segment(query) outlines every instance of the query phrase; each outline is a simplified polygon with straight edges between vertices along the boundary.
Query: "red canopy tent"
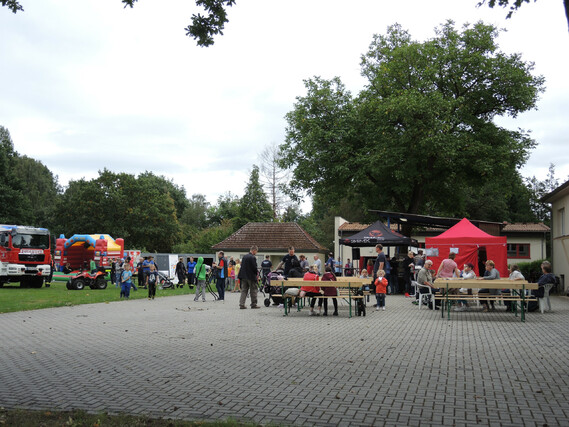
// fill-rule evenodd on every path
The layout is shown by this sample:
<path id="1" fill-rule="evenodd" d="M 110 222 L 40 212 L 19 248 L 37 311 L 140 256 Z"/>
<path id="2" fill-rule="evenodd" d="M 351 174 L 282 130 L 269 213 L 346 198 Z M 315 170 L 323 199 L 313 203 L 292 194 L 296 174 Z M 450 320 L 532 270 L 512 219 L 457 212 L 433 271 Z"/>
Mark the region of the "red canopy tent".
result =
<path id="1" fill-rule="evenodd" d="M 501 277 L 508 277 L 507 260 L 507 238 L 504 236 L 493 236 L 483 231 L 474 225 L 468 219 L 464 218 L 462 220 L 438 236 L 425 238 L 425 244 L 428 259 L 433 260 L 433 267 L 436 271 L 443 259 L 447 258 L 453 247 L 456 254 L 455 261 L 461 270 L 464 264 L 469 262 L 474 264 L 477 275 L 481 275 L 478 270 L 479 250 L 486 249 L 486 259 L 494 261 L 495 265 L 499 272 Z M 434 249 L 438 249 L 438 256 L 433 256 L 428 254 Z"/>

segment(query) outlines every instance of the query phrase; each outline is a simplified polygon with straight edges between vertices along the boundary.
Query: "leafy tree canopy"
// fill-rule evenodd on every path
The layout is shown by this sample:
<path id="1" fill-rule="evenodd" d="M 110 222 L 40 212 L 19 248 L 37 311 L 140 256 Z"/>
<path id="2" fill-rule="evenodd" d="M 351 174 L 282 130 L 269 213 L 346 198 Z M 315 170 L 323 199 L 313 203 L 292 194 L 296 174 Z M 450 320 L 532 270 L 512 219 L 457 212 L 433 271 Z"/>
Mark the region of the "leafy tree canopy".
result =
<path id="1" fill-rule="evenodd" d="M 496 5 L 505 8 L 509 6 L 509 11 L 506 18 L 511 18 L 514 12 L 518 9 L 525 3 L 530 3 L 531 0 L 481 0 L 478 4 L 479 7 L 487 3 L 490 8 L 494 8 Z M 565 9 L 566 17 L 569 24 L 569 0 L 563 0 Z M 533 0 L 535 2 L 538 0 Z"/>
<path id="2" fill-rule="evenodd" d="M 138 177 L 124 173 L 115 173 L 105 170 L 99 172 L 99 177 L 89 181 L 83 179 L 70 182 L 68 187 L 58 202 L 56 210 L 57 232 L 64 232 L 68 235 L 77 234 L 107 233 L 115 237 L 123 237 L 131 248 L 145 248 L 150 251 L 163 252 L 170 252 L 173 246 L 181 240 L 181 230 L 176 213 L 175 201 L 170 192 L 164 192 L 162 187 L 156 183 L 161 179 L 149 173 L 143 174 Z"/>
<path id="3" fill-rule="evenodd" d="M 239 198 L 230 192 L 228 192 L 223 195 L 218 197 L 216 205 L 211 207 L 208 211 L 208 226 L 214 226 L 221 225 L 226 220 L 232 223 L 239 215 L 238 208 L 239 210 Z M 238 229 L 234 225 L 234 230 Z"/>
<path id="4" fill-rule="evenodd" d="M 526 178 L 525 181 L 526 188 L 530 195 L 530 207 L 537 221 L 544 222 L 546 225 L 551 226 L 551 210 L 549 205 L 541 201 L 542 198 L 560 186 L 559 179 L 555 177 L 555 168 L 554 164 L 550 164 L 548 174 L 545 180 L 541 181 L 534 176 L 530 178 Z"/>
<path id="5" fill-rule="evenodd" d="M 63 191 L 58 183 L 58 179 L 42 162 L 25 156 L 15 156 L 13 174 L 22 184 L 24 190 L 23 194 L 29 202 L 29 213 L 31 217 L 30 225 L 52 228 L 54 225 L 54 212 L 58 195 Z"/>
<path id="6" fill-rule="evenodd" d="M 199 46 L 206 47 L 214 44 L 214 36 L 218 34 L 223 35 L 224 26 L 228 21 L 226 8 L 234 5 L 236 0 L 196 0 L 196 5 L 205 8 L 206 15 L 198 14 L 193 14 L 191 19 L 192 23 L 185 28 L 186 35 L 194 38 Z M 18 0 L 0 0 L 1 6 L 6 6 L 14 13 L 25 10 Z M 128 6 L 132 8 L 137 0 L 121 0 L 125 8 Z"/>
<path id="7" fill-rule="evenodd" d="M 30 209 L 31 207 L 29 200 L 25 197 L 25 190 L 24 183 L 15 175 L 15 163 L 17 160 L 17 154 L 14 150 L 14 147 L 9 130 L 0 125 L 0 207 L 0 223 L 17 224 L 29 224 L 33 219 Z"/>
<path id="8" fill-rule="evenodd" d="M 255 165 L 253 165 L 249 181 L 247 185 L 243 197 L 239 200 L 238 210 L 239 216 L 237 226 L 239 228 L 249 222 L 267 222 L 273 220 L 273 210 L 271 205 L 268 201 L 267 197 L 259 180 L 259 168 Z"/>
<path id="9" fill-rule="evenodd" d="M 498 116 L 508 115 L 514 117 L 519 113 L 534 108 L 544 83 L 543 76 L 532 76 L 533 64 L 523 61 L 519 54 L 507 54 L 500 51 L 496 42 L 498 29 L 480 22 L 457 30 L 451 20 L 435 29 L 435 37 L 424 42 L 415 41 L 408 32 L 398 25 L 389 26 L 386 35 L 375 35 L 368 52 L 362 56 L 362 75 L 368 79 L 368 85 L 356 96 L 352 96 L 339 79 L 326 80 L 316 77 L 305 82 L 307 94 L 298 98 L 294 108 L 286 117 L 288 124 L 285 143 L 281 147 L 282 155 L 281 166 L 293 169 L 292 188 L 307 189 L 329 207 L 338 205 L 339 200 L 356 202 L 362 210 L 369 208 L 438 215 L 458 216 L 467 214 L 466 209 L 471 202 L 469 189 L 495 182 L 503 183 L 502 194 L 511 193 L 513 189 L 508 185 L 518 174 L 517 169 L 524 164 L 534 143 L 524 131 L 507 129 L 497 126 L 492 119 Z M 475 203 L 493 202 L 478 198 Z M 491 216 L 504 213 L 502 209 Z"/>

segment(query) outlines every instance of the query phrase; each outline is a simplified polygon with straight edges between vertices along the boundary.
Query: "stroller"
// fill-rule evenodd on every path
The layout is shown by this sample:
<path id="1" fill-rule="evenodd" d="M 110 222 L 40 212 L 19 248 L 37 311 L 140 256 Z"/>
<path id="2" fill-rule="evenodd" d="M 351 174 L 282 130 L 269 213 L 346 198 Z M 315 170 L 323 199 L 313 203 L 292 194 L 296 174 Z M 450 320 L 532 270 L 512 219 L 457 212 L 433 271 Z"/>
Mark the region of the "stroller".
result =
<path id="1" fill-rule="evenodd" d="M 282 292 L 281 286 L 271 286 L 271 280 L 282 280 L 283 276 L 283 270 L 279 270 L 268 273 L 266 276 L 263 276 L 262 281 L 264 294 L 268 294 L 268 297 L 264 299 L 264 306 L 269 307 L 272 299 L 274 305 L 279 305 L 284 303 L 284 299 L 279 296 L 273 296 L 276 294 L 281 294 Z"/>
<path id="2" fill-rule="evenodd" d="M 175 286 L 173 282 L 173 278 L 170 278 L 164 274 L 159 271 L 158 272 L 158 280 L 159 286 L 158 284 L 158 289 L 162 290 L 163 289 L 175 289 Z"/>

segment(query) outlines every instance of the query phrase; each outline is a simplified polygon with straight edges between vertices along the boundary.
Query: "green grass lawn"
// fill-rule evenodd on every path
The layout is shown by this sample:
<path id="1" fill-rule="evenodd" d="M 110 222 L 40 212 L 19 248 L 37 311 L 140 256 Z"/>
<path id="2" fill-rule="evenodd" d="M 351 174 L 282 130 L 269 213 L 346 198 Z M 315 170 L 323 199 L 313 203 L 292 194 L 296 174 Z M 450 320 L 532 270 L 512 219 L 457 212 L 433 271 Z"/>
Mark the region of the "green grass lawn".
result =
<path id="1" fill-rule="evenodd" d="M 108 287 L 103 290 L 98 289 L 94 290 L 87 287 L 83 290 L 67 290 L 65 282 L 54 281 L 49 288 L 43 287 L 38 289 L 32 288 L 20 288 L 18 283 L 4 285 L 0 290 L 0 313 L 12 312 L 45 308 L 67 306 L 115 301 L 119 301 L 120 289 L 108 282 Z M 156 298 L 176 295 L 193 294 L 194 290 L 189 290 L 186 284 L 182 289 L 178 288 L 161 290 L 157 288 Z M 135 299 L 147 298 L 148 294 L 147 290 L 139 288 L 138 292 L 131 289 L 130 298 Z"/>

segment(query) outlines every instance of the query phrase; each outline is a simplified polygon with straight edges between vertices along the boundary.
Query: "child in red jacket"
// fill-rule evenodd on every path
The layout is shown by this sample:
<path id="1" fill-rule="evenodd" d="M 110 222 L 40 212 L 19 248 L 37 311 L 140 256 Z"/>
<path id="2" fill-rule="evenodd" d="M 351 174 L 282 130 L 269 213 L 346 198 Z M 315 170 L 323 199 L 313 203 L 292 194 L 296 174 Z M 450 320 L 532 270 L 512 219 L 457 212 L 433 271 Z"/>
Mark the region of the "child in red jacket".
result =
<path id="1" fill-rule="evenodd" d="M 299 293 L 300 298 L 308 297 L 312 297 L 310 304 L 310 311 L 309 315 L 313 316 L 316 314 L 314 310 L 316 299 L 315 297 L 320 296 L 324 292 L 321 288 L 317 286 L 313 286 L 305 285 L 300 288 L 300 295 Z M 306 272 L 303 278 L 304 281 L 318 281 L 319 279 L 317 272 L 313 271 Z"/>
<path id="2" fill-rule="evenodd" d="M 385 276 L 384 270 L 378 270 L 378 276 L 375 282 L 376 290 L 376 301 L 377 299 L 376 311 L 380 310 L 380 306 L 383 311 L 385 311 L 385 300 L 387 285 L 388 283 L 384 276 Z"/>

